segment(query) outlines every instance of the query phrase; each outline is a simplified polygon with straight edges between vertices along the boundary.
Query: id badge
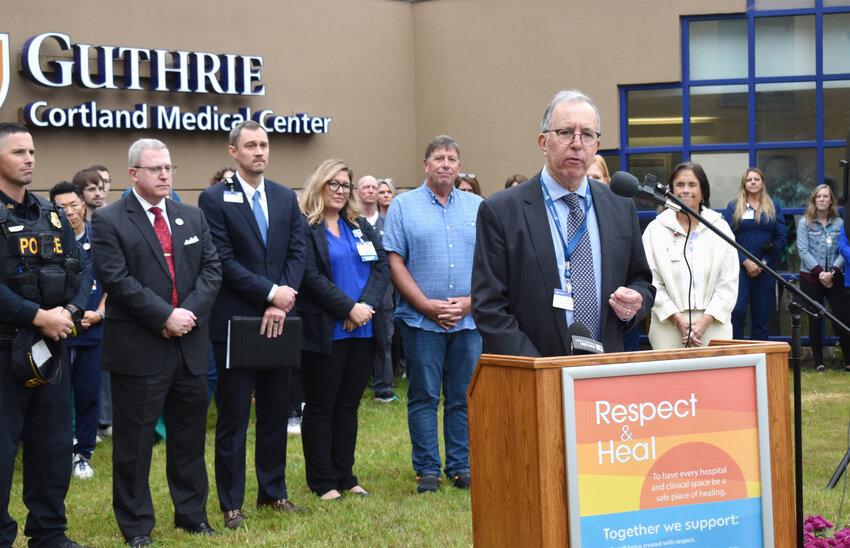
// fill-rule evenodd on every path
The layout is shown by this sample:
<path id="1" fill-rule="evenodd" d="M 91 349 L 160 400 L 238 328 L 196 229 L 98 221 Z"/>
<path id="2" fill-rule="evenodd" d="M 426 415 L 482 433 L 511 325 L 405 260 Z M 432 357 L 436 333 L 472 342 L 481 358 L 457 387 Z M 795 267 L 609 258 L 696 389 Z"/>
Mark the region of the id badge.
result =
<path id="1" fill-rule="evenodd" d="M 747 209 L 742 216 L 742 219 L 747 220 L 751 220 L 755 219 L 755 210 L 751 209 Z"/>
<path id="2" fill-rule="evenodd" d="M 574 311 L 574 301 L 572 295 L 563 290 L 557 287 L 554 291 L 553 298 L 552 307 L 570 311 Z"/>
<path id="3" fill-rule="evenodd" d="M 236 191 L 232 191 L 224 190 L 223 196 L 224 202 L 231 203 L 243 203 L 243 193 Z"/>
<path id="4" fill-rule="evenodd" d="M 357 244 L 357 249 L 362 262 L 369 262 L 376 261 L 378 258 L 376 250 L 373 243 L 370 241 L 358 241 Z"/>

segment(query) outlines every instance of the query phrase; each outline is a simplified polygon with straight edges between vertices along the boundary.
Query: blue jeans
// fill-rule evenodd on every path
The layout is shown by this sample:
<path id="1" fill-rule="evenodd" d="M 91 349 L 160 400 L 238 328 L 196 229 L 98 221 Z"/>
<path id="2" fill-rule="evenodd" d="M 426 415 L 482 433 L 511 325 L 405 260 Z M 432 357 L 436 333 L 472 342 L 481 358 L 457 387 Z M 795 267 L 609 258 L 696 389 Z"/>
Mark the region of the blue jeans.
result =
<path id="1" fill-rule="evenodd" d="M 438 409 L 442 387 L 444 405 L 445 474 L 450 477 L 469 471 L 469 443 L 466 393 L 481 351 L 481 338 L 477 330 L 464 330 L 448 333 L 439 333 L 411 327 L 400 321 L 407 364 L 408 385 L 408 420 L 412 449 L 412 465 L 418 474 L 440 474 L 441 466 L 438 436 Z"/>

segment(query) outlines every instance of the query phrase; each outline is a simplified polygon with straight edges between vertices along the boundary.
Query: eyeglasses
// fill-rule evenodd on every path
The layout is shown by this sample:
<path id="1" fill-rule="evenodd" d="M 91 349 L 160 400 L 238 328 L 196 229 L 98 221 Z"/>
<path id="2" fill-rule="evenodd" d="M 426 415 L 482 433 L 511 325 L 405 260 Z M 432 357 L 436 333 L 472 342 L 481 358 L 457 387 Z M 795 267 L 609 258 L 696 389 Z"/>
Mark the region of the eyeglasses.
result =
<path id="1" fill-rule="evenodd" d="M 350 193 L 352 189 L 352 185 L 349 183 L 343 183 L 335 179 L 331 179 L 331 180 L 327 182 L 327 186 L 329 187 L 332 192 L 337 192 L 341 188 L 343 191 L 343 193 Z"/>
<path id="2" fill-rule="evenodd" d="M 572 129 L 568 128 L 563 128 L 561 129 L 553 129 L 545 130 L 541 133 L 547 133 L 551 132 L 555 133 L 560 143 L 566 145 L 571 144 L 576 136 L 579 136 L 582 144 L 588 147 L 596 143 L 601 135 L 601 133 L 589 130 L 584 130 L 580 132 L 576 132 Z"/>
<path id="3" fill-rule="evenodd" d="M 135 169 L 143 169 L 147 171 L 152 175 L 158 175 L 164 170 L 168 174 L 173 174 L 177 172 L 178 166 L 174 165 L 165 165 L 163 166 L 134 166 Z"/>
<path id="4" fill-rule="evenodd" d="M 102 178 L 103 183 L 106 184 L 111 184 L 112 181 L 111 178 Z"/>

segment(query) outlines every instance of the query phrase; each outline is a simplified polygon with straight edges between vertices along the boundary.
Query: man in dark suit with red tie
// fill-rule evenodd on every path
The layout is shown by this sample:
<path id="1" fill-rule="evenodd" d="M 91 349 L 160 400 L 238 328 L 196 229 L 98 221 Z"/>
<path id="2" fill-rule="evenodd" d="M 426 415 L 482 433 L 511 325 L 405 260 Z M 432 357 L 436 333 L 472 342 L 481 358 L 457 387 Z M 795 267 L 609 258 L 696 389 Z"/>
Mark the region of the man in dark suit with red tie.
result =
<path id="1" fill-rule="evenodd" d="M 258 123 L 249 120 L 239 124 L 231 131 L 228 150 L 238 165 L 236 174 L 227 180 L 214 185 L 200 195 L 199 204 L 210 224 L 213 240 L 222 261 L 223 283 L 213 309 L 211 335 L 218 377 L 215 473 L 219 499 L 226 527 L 234 530 L 242 524 L 246 469 L 246 432 L 249 422 L 252 390 L 256 401 L 256 444 L 255 459 L 258 488 L 257 506 L 288 512 L 303 510 L 289 501 L 285 478 L 289 384 L 290 372 L 284 369 L 260 370 L 232 370 L 227 368 L 227 322 L 234 316 L 262 317 L 260 334 L 270 337 L 281 336 L 285 317 L 294 315 L 295 297 L 304 272 L 306 241 L 305 223 L 299 209 L 296 194 L 290 189 L 264 178 L 269 156 L 269 142 L 266 132 Z"/>
<path id="2" fill-rule="evenodd" d="M 206 423 L 206 377 L 209 361 L 208 317 L 221 282 L 221 267 L 205 218 L 198 208 L 167 199 L 172 189 L 172 174 L 176 171 L 165 143 L 151 138 L 136 141 L 129 149 L 129 173 L 134 185 L 131 193 L 93 216 L 93 265 L 108 296 L 102 343 L 101 368 L 110 372 L 113 403 L 113 507 L 119 527 L 129 546 L 149 546 L 155 519 L 148 480 L 156 421 L 163 411 L 167 433 L 167 478 L 175 508 L 174 521 L 178 528 L 200 534 L 218 534 L 208 525 L 206 507 L 208 483 L 204 458 Z"/>

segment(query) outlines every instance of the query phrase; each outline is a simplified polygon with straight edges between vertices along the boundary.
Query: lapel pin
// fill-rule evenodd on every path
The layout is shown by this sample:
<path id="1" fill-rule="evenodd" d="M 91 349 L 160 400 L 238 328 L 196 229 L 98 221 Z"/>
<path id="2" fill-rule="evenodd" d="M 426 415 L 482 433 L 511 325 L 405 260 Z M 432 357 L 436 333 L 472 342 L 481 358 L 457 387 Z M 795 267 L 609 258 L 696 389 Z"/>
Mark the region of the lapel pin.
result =
<path id="1" fill-rule="evenodd" d="M 179 226 L 182 226 L 184 223 L 183 219 L 178 217 L 178 218 L 175 219 L 175 223 Z"/>

